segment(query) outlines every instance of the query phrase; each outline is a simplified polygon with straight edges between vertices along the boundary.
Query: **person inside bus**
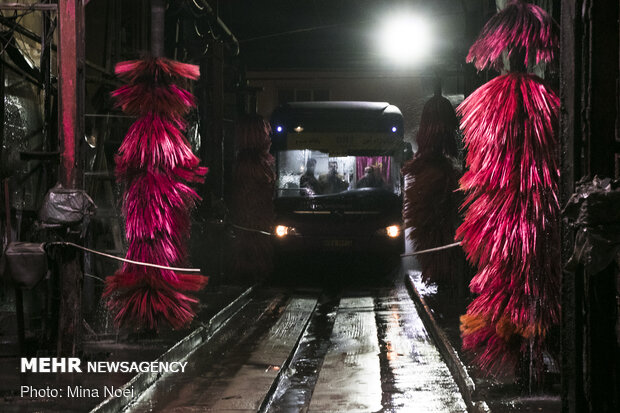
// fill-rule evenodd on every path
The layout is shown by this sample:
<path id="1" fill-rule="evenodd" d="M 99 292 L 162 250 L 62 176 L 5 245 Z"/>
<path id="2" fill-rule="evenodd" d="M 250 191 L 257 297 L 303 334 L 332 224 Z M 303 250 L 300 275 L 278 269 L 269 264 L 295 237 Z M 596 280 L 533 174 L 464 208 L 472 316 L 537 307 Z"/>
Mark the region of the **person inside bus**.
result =
<path id="1" fill-rule="evenodd" d="M 334 193 L 338 193 L 347 190 L 349 185 L 338 172 L 338 165 L 336 161 L 331 161 L 327 164 L 329 165 L 329 170 L 327 174 L 319 176 L 319 182 L 321 186 L 324 190 L 323 193 L 327 194 Z"/>
<path id="2" fill-rule="evenodd" d="M 300 178 L 300 185 L 302 195 L 314 195 L 320 193 L 320 185 L 318 179 L 314 176 L 317 161 L 313 158 L 309 158 L 306 164 L 306 170 Z"/>
<path id="3" fill-rule="evenodd" d="M 364 170 L 364 175 L 357 183 L 357 188 L 380 188 L 384 186 L 383 180 L 379 175 L 377 171 L 371 166 L 366 166 Z"/>

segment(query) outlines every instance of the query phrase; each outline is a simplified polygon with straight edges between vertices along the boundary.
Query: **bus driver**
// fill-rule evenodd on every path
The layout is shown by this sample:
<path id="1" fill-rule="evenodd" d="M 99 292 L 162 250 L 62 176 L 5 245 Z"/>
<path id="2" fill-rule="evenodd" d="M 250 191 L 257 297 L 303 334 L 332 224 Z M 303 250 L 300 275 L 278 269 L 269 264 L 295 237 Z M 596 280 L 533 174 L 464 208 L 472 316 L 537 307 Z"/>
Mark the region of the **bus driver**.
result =
<path id="1" fill-rule="evenodd" d="M 326 194 L 334 193 L 338 193 L 344 191 L 348 189 L 348 184 L 338 173 L 338 163 L 335 161 L 329 161 L 329 169 L 328 174 L 319 176 L 319 182 L 321 186 Z"/>
<path id="2" fill-rule="evenodd" d="M 306 170 L 300 178 L 300 186 L 302 195 L 315 195 L 320 193 L 320 186 L 319 182 L 314 175 L 317 161 L 313 158 L 309 158 L 306 165 Z"/>

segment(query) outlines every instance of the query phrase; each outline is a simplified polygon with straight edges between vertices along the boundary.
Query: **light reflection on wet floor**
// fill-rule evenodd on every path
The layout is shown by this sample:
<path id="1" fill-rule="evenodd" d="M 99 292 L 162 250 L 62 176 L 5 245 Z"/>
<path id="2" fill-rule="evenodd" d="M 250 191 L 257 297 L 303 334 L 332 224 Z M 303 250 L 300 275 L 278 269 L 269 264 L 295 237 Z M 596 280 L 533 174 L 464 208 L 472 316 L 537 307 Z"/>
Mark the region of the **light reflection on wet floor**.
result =
<path id="1" fill-rule="evenodd" d="M 308 411 L 313 412 L 337 411 L 358 412 L 373 412 L 381 409 L 381 377 L 377 331 L 373 309 L 373 299 L 369 297 L 346 297 L 341 299 L 338 312 L 330 339 L 330 346 L 327 353 L 314 390 Z"/>
<path id="2" fill-rule="evenodd" d="M 448 369 L 428 335 L 406 290 L 401 286 L 394 289 L 374 289 L 363 292 L 346 291 L 329 305 L 319 305 L 288 369 L 280 375 L 280 386 L 265 411 L 310 412 L 370 412 L 374 411 L 397 412 L 466 412 L 465 404 Z M 227 352 L 211 358 L 211 363 L 198 352 L 188 361 L 195 366 L 192 377 L 164 378 L 155 390 L 150 391 L 130 410 L 135 412 L 156 411 L 193 412 L 211 411 L 232 395 L 236 396 L 235 411 L 257 411 L 256 400 L 244 403 L 243 397 L 250 397 L 247 384 L 239 388 L 244 379 L 239 374 L 248 369 L 249 361 L 263 358 L 269 347 L 260 344 L 271 339 L 270 334 L 279 317 L 288 316 L 283 307 L 270 323 L 248 322 L 257 330 L 249 334 L 241 334 L 226 346 Z M 272 369 L 255 366 L 250 376 L 258 384 L 261 374 L 275 380 L 279 365 Z M 236 360 L 236 365 L 226 364 L 231 358 Z"/>
<path id="3" fill-rule="evenodd" d="M 401 412 L 466 412 L 466 406 L 456 384 L 440 354 L 432 342 L 412 302 L 403 288 L 390 297 L 380 297 L 375 300 L 380 342 L 382 342 L 382 351 L 388 366 L 388 372 L 383 374 L 384 406 L 386 411 Z M 385 397 L 386 392 L 390 397 Z"/>

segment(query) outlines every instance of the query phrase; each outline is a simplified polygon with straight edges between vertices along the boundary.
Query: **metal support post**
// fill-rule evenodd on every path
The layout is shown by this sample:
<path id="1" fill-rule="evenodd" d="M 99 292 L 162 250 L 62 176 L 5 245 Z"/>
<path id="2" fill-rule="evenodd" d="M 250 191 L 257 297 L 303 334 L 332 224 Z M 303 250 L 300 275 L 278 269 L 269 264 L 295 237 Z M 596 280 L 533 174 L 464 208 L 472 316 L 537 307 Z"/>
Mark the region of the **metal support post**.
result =
<path id="1" fill-rule="evenodd" d="M 61 154 L 60 181 L 65 188 L 76 188 L 82 184 L 82 178 L 79 150 L 84 128 L 83 110 L 84 94 L 84 72 L 83 67 L 84 59 L 83 0 L 58 0 L 59 34 L 58 60 L 60 105 L 59 116 L 59 133 Z M 83 274 L 81 269 L 80 256 L 74 249 L 66 249 L 62 250 L 60 268 L 60 289 L 61 295 L 57 349 L 60 356 L 75 355 L 79 350 L 82 319 L 81 303 Z"/>

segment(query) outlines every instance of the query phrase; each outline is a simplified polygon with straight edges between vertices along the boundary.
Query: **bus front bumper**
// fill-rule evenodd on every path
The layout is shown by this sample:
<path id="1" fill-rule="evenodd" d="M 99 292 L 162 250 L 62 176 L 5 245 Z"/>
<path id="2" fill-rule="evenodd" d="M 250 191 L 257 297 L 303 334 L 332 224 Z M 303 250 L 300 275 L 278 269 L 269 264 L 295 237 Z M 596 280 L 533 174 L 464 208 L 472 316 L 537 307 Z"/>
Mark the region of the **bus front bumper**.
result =
<path id="1" fill-rule="evenodd" d="M 404 249 L 404 242 L 402 233 L 397 237 L 391 238 L 387 236 L 374 234 L 370 236 L 308 236 L 290 235 L 282 237 L 274 237 L 274 247 L 276 251 L 281 253 L 292 252 L 313 252 L 358 253 L 372 253 L 393 255 L 402 253 Z"/>

